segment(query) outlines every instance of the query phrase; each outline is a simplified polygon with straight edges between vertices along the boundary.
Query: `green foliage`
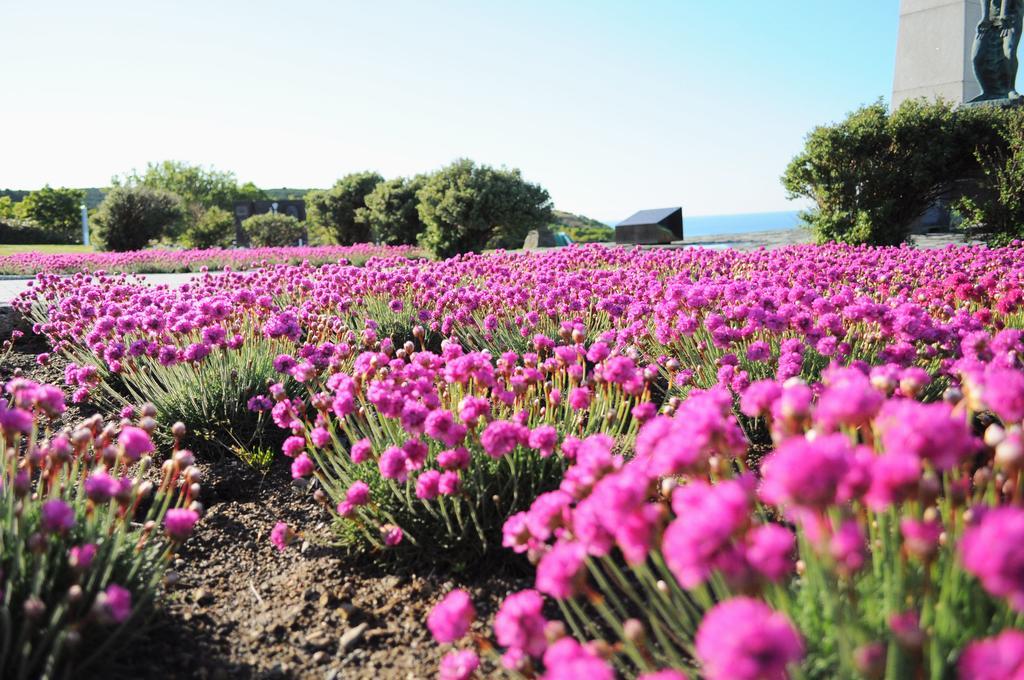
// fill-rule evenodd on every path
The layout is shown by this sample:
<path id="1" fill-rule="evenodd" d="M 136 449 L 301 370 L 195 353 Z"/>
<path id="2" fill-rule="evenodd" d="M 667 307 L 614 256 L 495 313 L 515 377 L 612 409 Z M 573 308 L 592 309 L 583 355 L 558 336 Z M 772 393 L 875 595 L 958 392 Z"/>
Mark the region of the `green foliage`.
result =
<path id="1" fill-rule="evenodd" d="M 305 197 L 308 218 L 313 227 L 327 242 L 343 245 L 369 242 L 371 237 L 370 230 L 362 215 L 366 205 L 365 199 L 383 179 L 378 173 L 370 171 L 349 174 L 338 180 L 331 189 L 310 191 Z"/>
<path id="2" fill-rule="evenodd" d="M 265 213 L 250 217 L 242 222 L 242 227 L 249 239 L 251 247 L 265 247 L 288 246 L 296 245 L 299 240 L 305 238 L 305 225 L 297 219 L 289 215 L 278 213 Z"/>
<path id="3" fill-rule="evenodd" d="M 424 227 L 419 215 L 417 193 L 425 185 L 426 177 L 421 175 L 410 178 L 397 178 L 379 183 L 365 198 L 366 207 L 361 211 L 358 217 L 368 226 L 372 241 L 387 245 L 415 244 Z"/>
<path id="4" fill-rule="evenodd" d="M 910 100 L 891 113 L 882 102 L 863 107 L 838 124 L 815 128 L 808 136 L 805 149 L 790 162 L 782 179 L 790 198 L 809 198 L 816 206 L 802 215 L 820 242 L 836 241 L 854 244 L 896 245 L 906 240 L 911 224 L 938 198 L 961 181 L 978 177 L 982 172 L 975 154 L 980 149 L 1005 146 L 1002 135 L 1007 113 L 996 107 L 953 107 L 947 103 Z"/>
<path id="5" fill-rule="evenodd" d="M 977 158 L 982 167 L 983 177 L 976 195 L 963 198 L 956 207 L 964 219 L 962 227 L 986 240 L 990 245 L 1003 246 L 1015 239 L 1024 238 L 1024 112 L 1018 108 L 1010 114 L 1010 119 L 1004 134 L 1006 146 L 977 151 Z"/>
<path id="6" fill-rule="evenodd" d="M 180 223 L 184 214 L 180 198 L 169 192 L 142 186 L 130 187 L 116 187 L 108 193 L 93 219 L 93 234 L 99 248 L 103 250 L 124 251 L 141 249 Z"/>
<path id="7" fill-rule="evenodd" d="M 162 190 L 176 194 L 187 204 L 197 204 L 204 208 L 216 206 L 228 210 L 233 209 L 233 203 L 241 193 L 234 173 L 205 168 L 177 161 L 164 161 L 160 163 L 149 163 L 141 175 L 135 169 L 121 177 L 114 177 L 111 182 L 115 187 L 122 186 L 132 187 L 139 186 Z"/>
<path id="8" fill-rule="evenodd" d="M 12 219 L 16 216 L 15 209 L 15 202 L 8 196 L 0 196 L 0 220 L 7 220 Z"/>
<path id="9" fill-rule="evenodd" d="M 66 242 L 72 242 L 78 239 L 81 232 L 81 206 L 85 198 L 85 192 L 79 189 L 59 188 L 55 189 L 48 186 L 28 194 L 21 202 L 13 206 L 14 216 L 32 222 Z"/>
<path id="10" fill-rule="evenodd" d="M 172 462 L 174 475 L 154 476 L 152 457 L 126 453 L 112 424 L 106 431 L 100 415 L 79 424 L 65 441 L 66 455 L 48 462 L 45 471 L 39 470 L 58 434 L 40 412 L 30 433 L 23 435 L 7 428 L 2 437 L 9 461 L 0 472 L 4 493 L 0 498 L 0 589 L 0 618 L 3 643 L 0 647 L 0 678 L 71 678 L 90 665 L 102 662 L 112 645 L 123 644 L 139 627 L 183 538 L 170 538 L 162 524 L 169 508 L 178 513 L 191 502 L 190 492 L 178 493 L 173 482 L 184 472 L 181 465 Z M 125 484 L 115 498 L 105 494 L 88 496 L 83 482 L 87 477 L 110 474 Z M 44 523 L 44 507 L 65 507 L 68 521 L 57 531 Z"/>
<path id="11" fill-rule="evenodd" d="M 426 226 L 419 243 L 441 257 L 448 257 L 459 253 L 478 252 L 487 248 L 520 248 L 527 233 L 551 221 L 551 202 L 548 192 L 540 186 L 526 182 L 518 170 L 496 169 L 486 165 L 477 166 L 472 160 L 460 159 L 432 175 L 418 193 L 420 218 Z"/>
<path id="12" fill-rule="evenodd" d="M 185 229 L 181 238 L 183 245 L 189 248 L 224 248 L 233 246 L 235 235 L 235 223 L 233 215 L 227 210 L 214 206 L 204 211 L 197 222 Z"/>
<path id="13" fill-rule="evenodd" d="M 553 221 L 548 227 L 555 232 L 562 231 L 575 243 L 596 243 L 614 241 L 614 229 L 603 223 L 588 217 L 552 209 Z"/>

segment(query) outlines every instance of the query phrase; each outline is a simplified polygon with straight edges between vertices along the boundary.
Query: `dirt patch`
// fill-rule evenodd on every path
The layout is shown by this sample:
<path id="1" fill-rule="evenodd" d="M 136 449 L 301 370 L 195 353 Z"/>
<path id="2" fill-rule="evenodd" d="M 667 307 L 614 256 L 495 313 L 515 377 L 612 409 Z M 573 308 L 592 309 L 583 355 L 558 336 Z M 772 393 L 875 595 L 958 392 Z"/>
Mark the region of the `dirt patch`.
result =
<path id="1" fill-rule="evenodd" d="M 278 462 L 264 475 L 231 458 L 205 466 L 208 510 L 175 563 L 179 579 L 162 594 L 148 628 L 117 655 L 98 677 L 235 678 L 434 678 L 442 651 L 431 639 L 424 623 L 431 607 L 453 586 L 468 588 L 485 617 L 493 613 L 504 594 L 530 584 L 507 576 L 461 578 L 428 569 L 408 570 L 380 567 L 323 544 L 330 539 L 328 513 L 314 502 L 309 490 L 293 487 L 286 464 Z M 269 530 L 281 519 L 304 535 L 283 554 L 269 543 Z"/>

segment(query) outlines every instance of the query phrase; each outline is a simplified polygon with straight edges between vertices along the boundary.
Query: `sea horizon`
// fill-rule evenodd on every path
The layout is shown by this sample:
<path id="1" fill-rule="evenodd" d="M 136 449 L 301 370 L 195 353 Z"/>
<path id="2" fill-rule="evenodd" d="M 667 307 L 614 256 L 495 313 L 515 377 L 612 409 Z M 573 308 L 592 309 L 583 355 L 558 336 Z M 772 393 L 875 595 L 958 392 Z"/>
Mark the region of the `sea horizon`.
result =
<path id="1" fill-rule="evenodd" d="M 795 229 L 800 226 L 799 211 L 782 211 L 713 215 L 701 215 L 687 216 L 684 210 L 684 236 L 700 236 Z M 621 220 L 605 223 L 612 227 Z"/>

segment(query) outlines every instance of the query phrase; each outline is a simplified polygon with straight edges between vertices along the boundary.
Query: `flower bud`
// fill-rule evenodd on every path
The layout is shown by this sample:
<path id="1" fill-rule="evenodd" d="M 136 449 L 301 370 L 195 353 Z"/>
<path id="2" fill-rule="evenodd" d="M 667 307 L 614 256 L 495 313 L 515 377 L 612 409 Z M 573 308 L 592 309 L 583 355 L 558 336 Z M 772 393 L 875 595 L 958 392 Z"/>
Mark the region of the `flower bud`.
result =
<path id="1" fill-rule="evenodd" d="M 151 435 L 157 426 L 157 421 L 152 417 L 143 417 L 139 423 L 139 427 L 147 432 Z"/>
<path id="2" fill-rule="evenodd" d="M 562 621 L 552 620 L 547 622 L 544 629 L 545 637 L 550 645 L 567 636 L 565 625 Z"/>
<path id="3" fill-rule="evenodd" d="M 854 664 L 858 671 L 868 680 L 881 680 L 884 676 L 886 661 L 886 646 L 879 642 L 871 642 L 856 648 L 853 653 Z"/>
<path id="4" fill-rule="evenodd" d="M 174 451 L 173 458 L 178 467 L 183 469 L 193 465 L 194 463 L 194 455 L 189 449 L 180 449 L 182 450 Z"/>
<path id="5" fill-rule="evenodd" d="M 31 621 L 37 621 L 45 615 L 46 611 L 46 607 L 42 600 L 35 596 L 31 596 L 24 602 L 23 609 L 24 613 L 27 619 Z"/>
<path id="6" fill-rule="evenodd" d="M 155 418 L 157 410 L 154 404 L 148 402 L 143 404 L 140 410 L 140 412 L 144 417 Z"/>
<path id="7" fill-rule="evenodd" d="M 173 424 L 171 428 L 172 435 L 177 439 L 182 439 L 186 435 L 187 429 L 184 423 L 178 421 Z"/>
<path id="8" fill-rule="evenodd" d="M 993 448 L 999 445 L 1006 437 L 1005 431 L 998 423 L 993 423 L 986 428 L 984 435 L 984 441 L 986 445 Z"/>
<path id="9" fill-rule="evenodd" d="M 995 461 L 996 465 L 1003 469 L 1010 470 L 1015 470 L 1020 467 L 1021 463 L 1024 458 L 1024 444 L 1023 446 L 1020 434 L 1012 433 L 1004 438 L 995 448 Z M 986 431 L 986 438 L 987 440 L 988 430 L 992 430 L 992 425 Z"/>
<path id="10" fill-rule="evenodd" d="M 635 644 L 639 644 L 643 642 L 646 636 L 645 630 L 642 622 L 635 618 L 630 618 L 623 622 L 623 637 L 630 642 Z"/>
<path id="11" fill-rule="evenodd" d="M 70 604 L 76 604 L 81 601 L 83 591 L 80 585 L 74 584 L 69 588 L 67 598 Z"/>

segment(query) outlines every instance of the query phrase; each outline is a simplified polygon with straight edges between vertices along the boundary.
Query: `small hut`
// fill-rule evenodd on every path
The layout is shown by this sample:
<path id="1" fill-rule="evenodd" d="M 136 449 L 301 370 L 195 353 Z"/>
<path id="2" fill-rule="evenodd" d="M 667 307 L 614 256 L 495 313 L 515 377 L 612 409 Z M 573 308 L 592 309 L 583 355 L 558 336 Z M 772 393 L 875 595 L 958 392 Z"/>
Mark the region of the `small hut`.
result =
<path id="1" fill-rule="evenodd" d="M 622 244 L 665 244 L 683 239 L 683 216 L 681 207 L 670 208 L 641 210 L 615 226 L 615 242 Z"/>

